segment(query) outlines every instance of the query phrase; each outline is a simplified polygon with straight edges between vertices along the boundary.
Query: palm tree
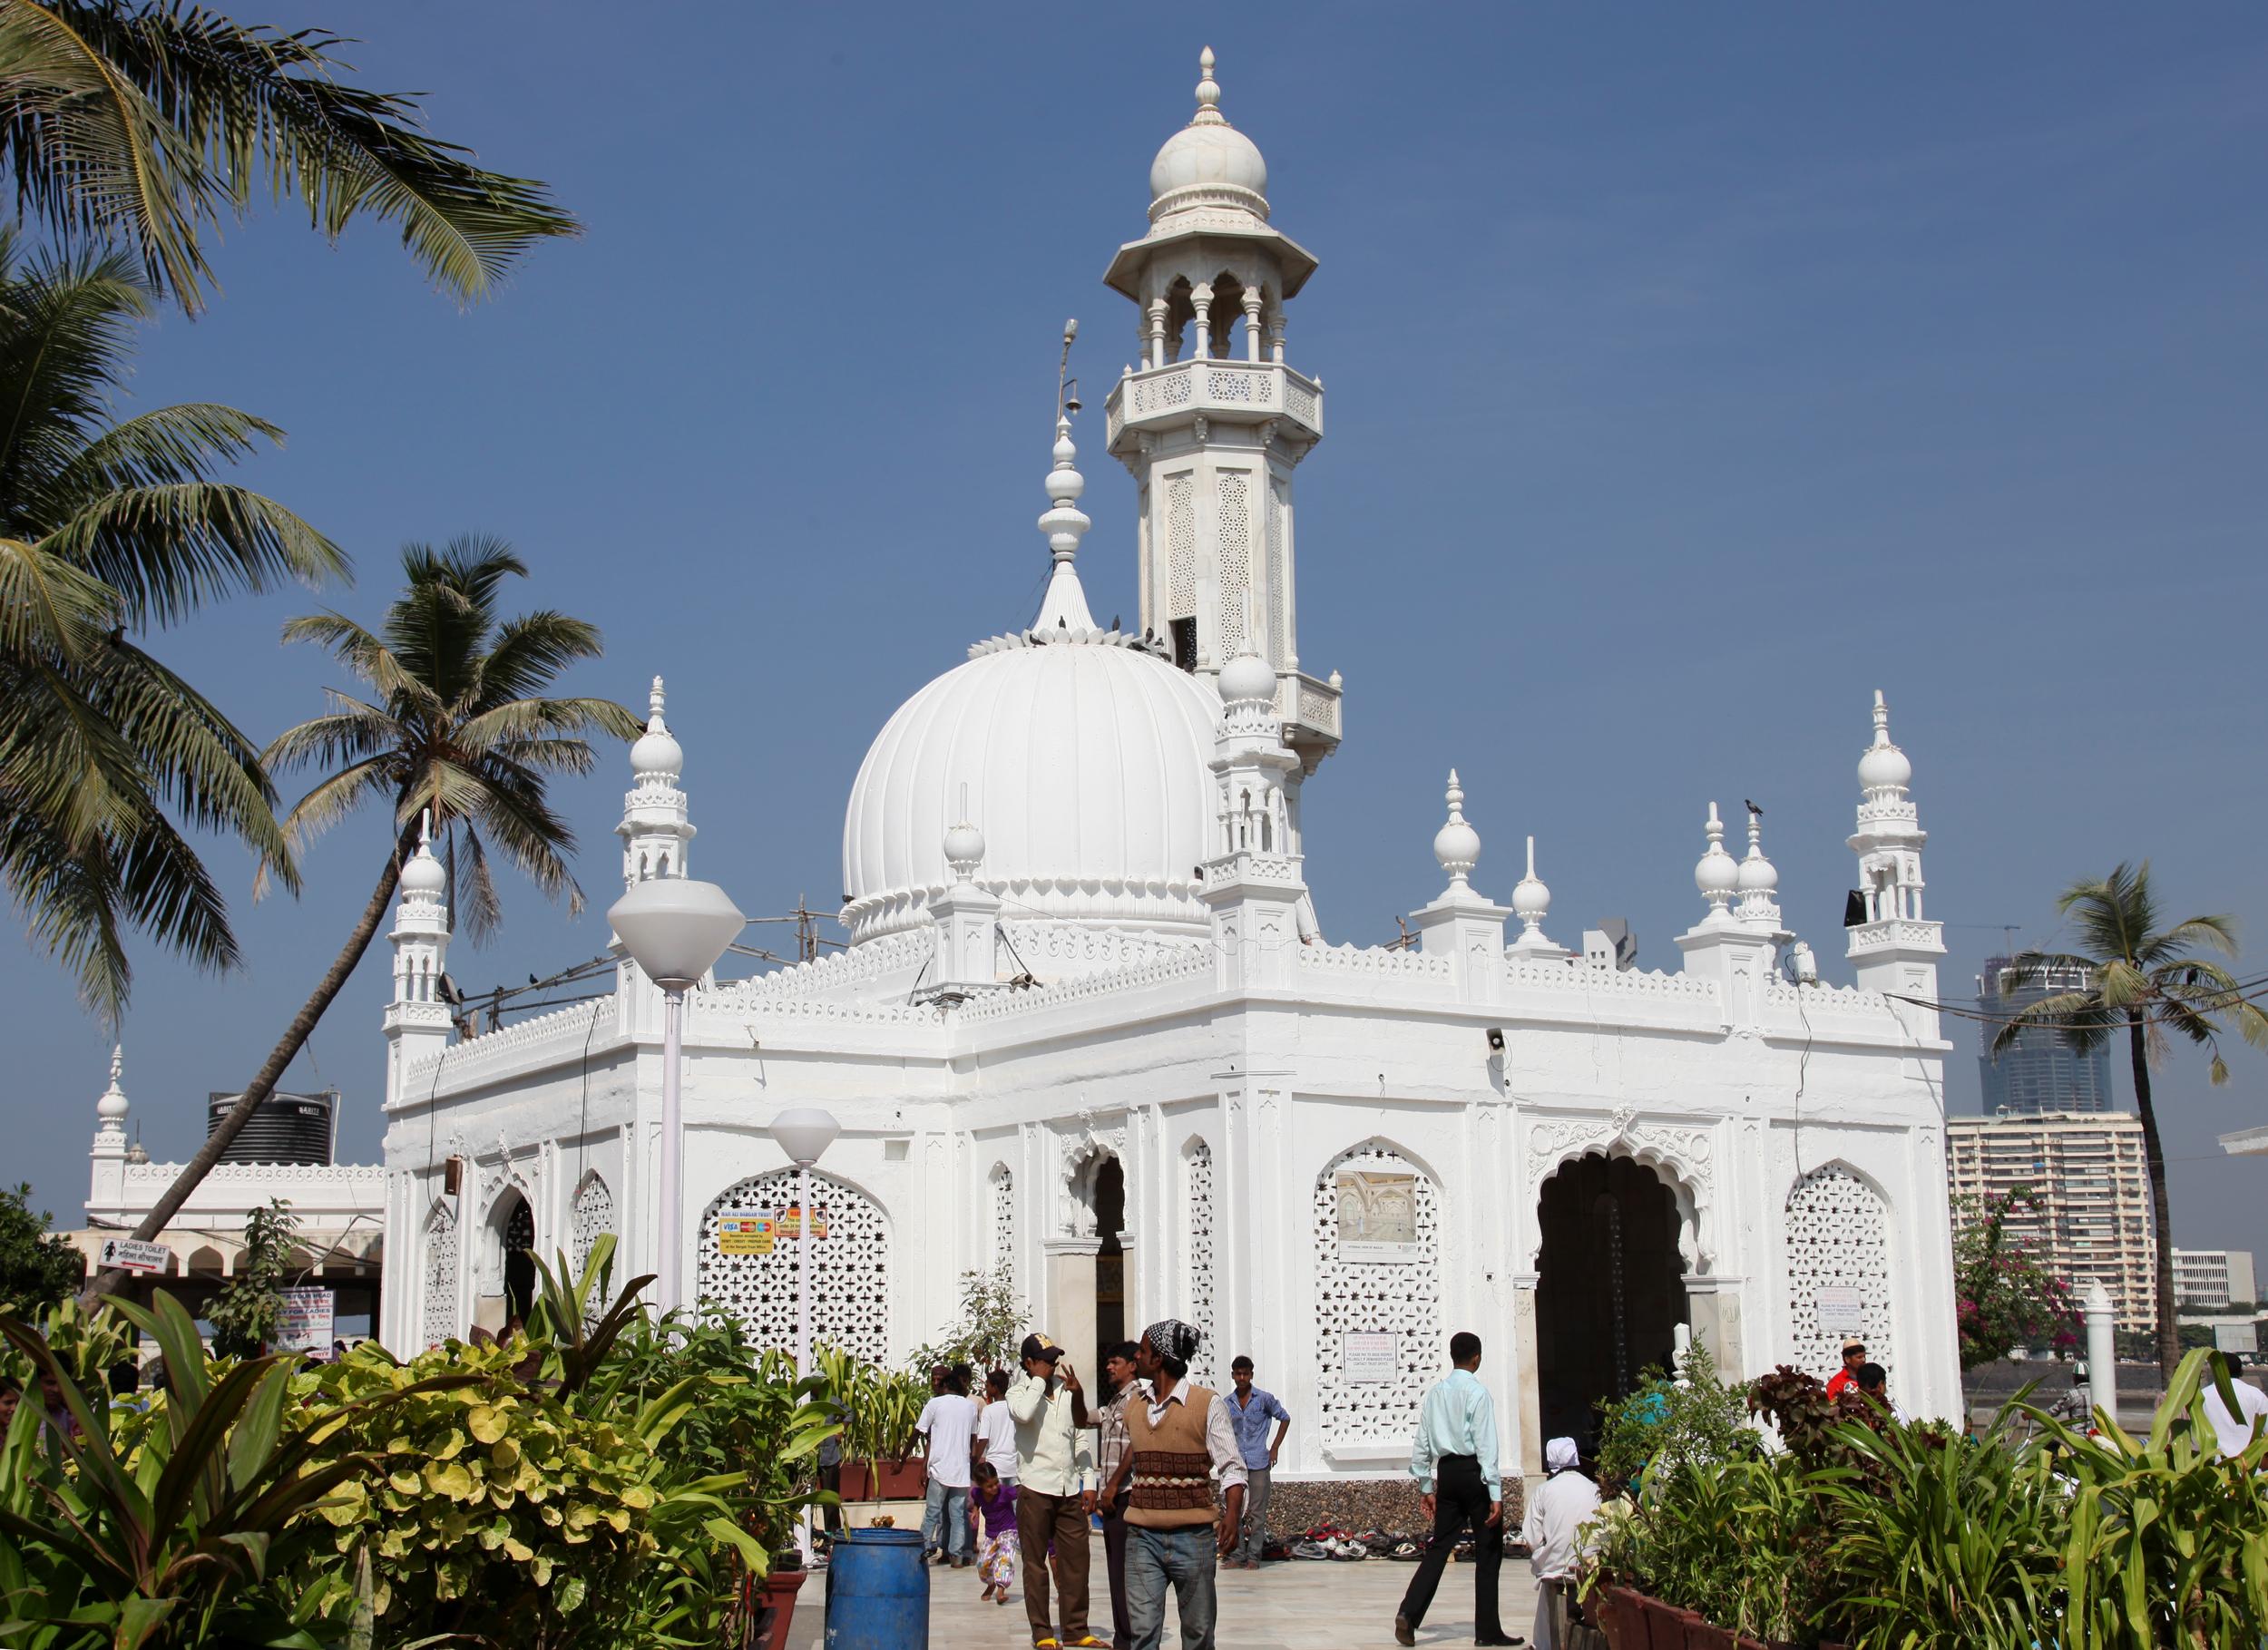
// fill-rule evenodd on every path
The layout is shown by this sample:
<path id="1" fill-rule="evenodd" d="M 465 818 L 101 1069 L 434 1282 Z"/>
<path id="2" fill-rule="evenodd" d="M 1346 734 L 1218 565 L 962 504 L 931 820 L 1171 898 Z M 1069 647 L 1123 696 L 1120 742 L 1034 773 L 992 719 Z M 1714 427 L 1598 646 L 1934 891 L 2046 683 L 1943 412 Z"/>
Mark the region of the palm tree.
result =
<path id="1" fill-rule="evenodd" d="M 215 706 L 143 649 L 136 636 L 229 595 L 344 573 L 339 549 L 282 504 L 243 487 L 211 480 L 211 472 L 284 436 L 274 425 L 223 405 L 177 404 L 112 423 L 109 410 L 130 369 L 132 330 L 155 307 L 131 259 L 116 252 L 23 260 L 13 231 L 0 227 L 0 872 L 32 934 L 74 973 L 83 1001 L 114 1023 L 129 995 L 128 928 L 206 967 L 228 968 L 239 955 L 221 896 L 181 826 L 239 836 L 289 886 L 298 882 L 259 752 Z"/>
<path id="2" fill-rule="evenodd" d="M 631 739 L 642 726 L 625 707 L 601 698 L 543 697 L 562 669 L 602 652 L 598 627 L 548 609 L 500 621 L 496 598 L 504 579 L 527 572 L 520 558 L 499 540 L 470 534 L 439 550 L 412 542 L 402 552 L 406 584 L 376 633 L 332 611 L 289 620 L 284 639 L 320 643 L 369 691 L 367 699 L 332 690 L 333 710 L 282 733 L 261 756 L 269 772 L 318 766 L 329 770 L 282 822 L 295 848 L 367 803 L 383 801 L 396 832 L 368 900 L 340 951 L 243 1093 L 135 1230 L 142 1241 L 160 1232 L 269 1095 L 367 951 L 396 890 L 400 864 L 415 844 L 422 815 L 455 845 L 461 839 L 468 864 L 450 892 L 476 942 L 493 930 L 501 914 L 488 854 L 492 845 L 552 898 L 564 893 L 572 913 L 584 902 L 567 864 L 574 835 L 546 803 L 545 776 L 588 773 L 595 761 L 588 734 Z M 99 1275 L 94 1291 L 116 1287 L 122 1273 Z"/>
<path id="3" fill-rule="evenodd" d="M 2121 862 L 2106 879 L 2075 882 L 2058 900 L 2058 911 L 2076 926 L 2084 952 L 2025 952 L 2012 961 L 2004 977 L 2003 992 L 2082 978 L 2084 986 L 2057 991 L 2019 1010 L 1994 1037 L 1994 1054 L 2011 1047 L 2028 1026 L 2054 1030 L 2082 1053 L 2100 1048 L 2121 1028 L 2126 1033 L 2150 1183 L 2156 1256 L 2156 1337 L 2160 1367 L 2169 1380 L 2182 1355 L 2174 1289 L 2170 1206 L 2149 1070 L 2168 1049 L 2167 1030 L 2211 1051 L 2210 1080 L 2218 1086 L 2228 1079 L 2218 1041 L 2224 1015 L 2254 1047 L 2268 1048 L 2268 1018 L 2226 970 L 2197 954 L 2202 949 L 2233 958 L 2238 951 L 2234 920 L 2225 915 L 2194 917 L 2162 929 L 2146 860 L 2137 867 Z"/>
<path id="4" fill-rule="evenodd" d="M 248 213 L 258 192 L 305 205 L 312 227 L 334 239 L 358 216 L 398 225 L 405 246 L 435 285 L 466 303 L 485 297 L 534 240 L 580 232 L 576 220 L 550 203 L 544 184 L 480 170 L 464 149 L 425 135 L 415 98 L 348 86 L 338 38 L 313 29 L 290 33 L 240 24 L 180 0 L 0 0 L 0 161 L 14 175 L 18 211 L 58 239 L 123 239 L 136 250 L 151 284 L 195 314 L 212 278 L 200 234 Z"/>

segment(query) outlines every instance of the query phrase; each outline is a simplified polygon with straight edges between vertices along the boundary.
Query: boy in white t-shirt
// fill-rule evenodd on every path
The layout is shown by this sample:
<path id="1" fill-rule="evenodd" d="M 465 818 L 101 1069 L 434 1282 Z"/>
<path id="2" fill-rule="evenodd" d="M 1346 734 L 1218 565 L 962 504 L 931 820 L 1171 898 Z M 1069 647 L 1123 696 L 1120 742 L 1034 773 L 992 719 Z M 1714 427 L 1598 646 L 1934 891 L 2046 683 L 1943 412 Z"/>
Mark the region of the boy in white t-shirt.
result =
<path id="1" fill-rule="evenodd" d="M 924 1521 L 924 1553 L 939 1555 L 953 1567 L 965 1567 L 972 1562 L 968 1506 L 972 1479 L 972 1449 L 978 1416 L 977 1407 L 968 1394 L 972 1372 L 967 1363 L 959 1363 L 947 1370 L 943 1388 L 925 1406 L 916 1424 L 916 1430 L 927 1440 L 926 1499 Z"/>

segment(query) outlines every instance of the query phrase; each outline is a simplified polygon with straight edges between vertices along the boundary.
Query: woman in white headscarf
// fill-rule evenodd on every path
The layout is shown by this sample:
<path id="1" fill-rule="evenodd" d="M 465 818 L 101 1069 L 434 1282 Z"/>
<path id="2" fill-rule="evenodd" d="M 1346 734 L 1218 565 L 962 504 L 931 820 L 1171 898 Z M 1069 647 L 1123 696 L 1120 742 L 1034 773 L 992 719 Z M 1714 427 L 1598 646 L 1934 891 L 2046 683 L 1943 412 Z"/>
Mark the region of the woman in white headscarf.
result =
<path id="1" fill-rule="evenodd" d="M 1538 1609 L 1532 1641 L 1539 1650 L 1561 1650 L 1567 1641 L 1568 1591 L 1583 1550 L 1578 1532 L 1598 1511 L 1601 1501 L 1595 1484 L 1578 1469 L 1579 1448 L 1571 1437 L 1549 1440 L 1544 1455 L 1548 1478 L 1529 1500 L 1522 1528 L 1522 1539 L 1530 1550 L 1531 1570 L 1539 1584 Z"/>

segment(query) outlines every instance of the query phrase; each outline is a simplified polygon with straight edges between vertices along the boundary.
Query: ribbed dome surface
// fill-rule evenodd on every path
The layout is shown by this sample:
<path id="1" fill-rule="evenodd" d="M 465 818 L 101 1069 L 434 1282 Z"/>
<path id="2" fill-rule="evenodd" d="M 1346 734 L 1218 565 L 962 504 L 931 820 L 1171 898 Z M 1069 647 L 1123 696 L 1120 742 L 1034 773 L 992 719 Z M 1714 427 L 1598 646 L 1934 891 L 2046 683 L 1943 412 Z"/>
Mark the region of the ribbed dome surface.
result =
<path id="1" fill-rule="evenodd" d="M 1119 635 L 1073 630 L 1043 645 L 1006 638 L 927 685 L 897 710 L 871 746 L 851 792 L 844 838 L 846 922 L 859 941 L 924 923 L 927 901 L 952 880 L 943 848 L 946 831 L 964 820 L 981 829 L 986 852 L 973 880 L 1006 901 L 1005 921 L 1039 916 L 1110 927 L 1202 933 L 1207 913 L 1195 897 L 1193 870 L 1206 855 L 1210 759 L 1221 705 L 1212 688 Z"/>

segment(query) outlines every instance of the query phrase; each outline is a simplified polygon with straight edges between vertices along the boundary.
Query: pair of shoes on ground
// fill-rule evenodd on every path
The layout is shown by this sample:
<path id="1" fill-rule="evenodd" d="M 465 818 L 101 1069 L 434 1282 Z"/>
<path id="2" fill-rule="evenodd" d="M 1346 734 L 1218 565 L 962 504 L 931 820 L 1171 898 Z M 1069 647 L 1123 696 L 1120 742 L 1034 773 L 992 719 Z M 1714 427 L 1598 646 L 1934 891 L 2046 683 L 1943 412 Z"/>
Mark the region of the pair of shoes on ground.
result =
<path id="1" fill-rule="evenodd" d="M 1090 1632 L 1079 1637 L 1068 1640 L 1061 1640 L 1053 1636 L 1043 1636 L 1034 1641 L 1034 1650 L 1112 1650 L 1110 1642 L 1100 1638 Z"/>
<path id="2" fill-rule="evenodd" d="M 1356 1537 L 1326 1534 L 1305 1538 L 1291 1547 L 1290 1556 L 1293 1559 L 1358 1561 L 1368 1558 L 1371 1555 L 1369 1546 Z"/>

